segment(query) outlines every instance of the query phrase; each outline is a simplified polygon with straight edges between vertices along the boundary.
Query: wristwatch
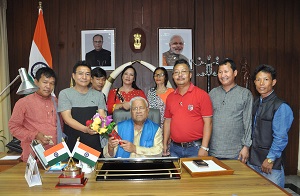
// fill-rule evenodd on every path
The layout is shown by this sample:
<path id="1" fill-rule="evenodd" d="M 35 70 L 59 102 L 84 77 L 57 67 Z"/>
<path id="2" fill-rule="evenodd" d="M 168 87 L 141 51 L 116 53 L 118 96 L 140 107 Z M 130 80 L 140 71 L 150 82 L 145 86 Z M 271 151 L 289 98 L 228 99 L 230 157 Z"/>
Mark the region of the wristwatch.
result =
<path id="1" fill-rule="evenodd" d="M 269 164 L 273 164 L 274 161 L 272 159 L 268 158 L 267 157 L 267 161 Z"/>
<path id="2" fill-rule="evenodd" d="M 209 148 L 202 146 L 201 147 L 201 148 L 208 152 L 209 150 Z"/>

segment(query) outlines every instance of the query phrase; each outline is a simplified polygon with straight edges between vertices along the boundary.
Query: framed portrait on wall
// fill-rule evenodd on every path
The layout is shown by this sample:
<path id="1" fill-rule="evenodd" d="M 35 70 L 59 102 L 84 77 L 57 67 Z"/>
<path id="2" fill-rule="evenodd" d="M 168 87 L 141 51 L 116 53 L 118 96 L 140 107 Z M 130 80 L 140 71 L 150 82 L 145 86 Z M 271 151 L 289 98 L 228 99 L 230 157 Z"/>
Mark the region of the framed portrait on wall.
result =
<path id="1" fill-rule="evenodd" d="M 158 53 L 159 59 L 159 66 L 164 67 L 167 69 L 173 69 L 174 64 L 176 60 L 180 59 L 184 59 L 188 61 L 190 65 L 190 66 L 192 70 L 192 66 L 190 60 L 193 59 L 193 55 L 192 34 L 192 29 L 188 29 L 168 28 L 159 28 L 158 31 L 158 44 L 159 50 L 158 48 L 159 55 Z"/>
<path id="2" fill-rule="evenodd" d="M 100 67 L 104 69 L 105 70 L 114 70 L 115 68 L 115 29 L 105 29 L 103 30 L 85 30 L 81 31 L 81 54 L 82 60 L 84 60 L 92 66 L 92 69 L 96 67 Z"/>

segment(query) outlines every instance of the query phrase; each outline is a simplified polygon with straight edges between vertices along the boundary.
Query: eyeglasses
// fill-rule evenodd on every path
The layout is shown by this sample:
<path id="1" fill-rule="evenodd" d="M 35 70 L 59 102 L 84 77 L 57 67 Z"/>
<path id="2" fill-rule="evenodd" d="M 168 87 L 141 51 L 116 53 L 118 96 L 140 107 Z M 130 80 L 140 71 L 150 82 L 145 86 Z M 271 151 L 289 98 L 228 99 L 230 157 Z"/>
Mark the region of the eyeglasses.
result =
<path id="1" fill-rule="evenodd" d="M 159 74 L 154 74 L 154 77 L 158 77 L 159 78 L 165 76 L 165 74 L 163 73 Z"/>
<path id="2" fill-rule="evenodd" d="M 138 110 L 142 112 L 144 112 L 146 109 L 146 107 L 141 106 L 139 107 L 135 107 L 131 108 L 132 111 L 137 112 Z"/>
<path id="3" fill-rule="evenodd" d="M 94 43 L 103 43 L 103 41 L 94 41 Z"/>
<path id="4" fill-rule="evenodd" d="M 84 76 L 90 77 L 91 75 L 91 73 L 89 72 L 77 72 L 75 73 L 82 77 L 82 76 L 86 75 Z"/>
<path id="5" fill-rule="evenodd" d="M 181 74 L 182 75 L 186 75 L 190 72 L 186 70 L 181 70 L 183 71 L 174 71 L 173 74 L 175 76 L 177 76 Z"/>
<path id="6" fill-rule="evenodd" d="M 176 42 L 172 43 L 172 45 L 184 45 L 184 43 L 182 42 Z"/>

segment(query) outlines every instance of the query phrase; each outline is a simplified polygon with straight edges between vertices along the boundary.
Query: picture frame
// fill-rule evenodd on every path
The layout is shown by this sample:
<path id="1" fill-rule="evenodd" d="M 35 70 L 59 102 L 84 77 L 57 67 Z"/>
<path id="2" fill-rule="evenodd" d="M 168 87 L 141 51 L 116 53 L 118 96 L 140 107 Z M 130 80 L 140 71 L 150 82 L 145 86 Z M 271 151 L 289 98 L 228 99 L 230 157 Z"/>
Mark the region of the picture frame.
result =
<path id="1" fill-rule="evenodd" d="M 84 62 L 85 61 L 91 65 L 92 69 L 99 66 L 105 70 L 114 70 L 115 68 L 115 29 L 101 29 L 99 30 L 82 30 L 81 33 L 81 58 Z M 102 35 L 103 39 L 101 53 L 99 53 L 95 52 L 95 50 L 93 38 L 96 34 Z M 109 63 L 109 51 L 111 57 Z"/>
<path id="2" fill-rule="evenodd" d="M 158 65 L 167 69 L 173 69 L 173 68 L 175 61 L 182 57 L 181 54 L 188 61 L 190 65 L 191 70 L 193 66 L 191 64 L 191 59 L 193 59 L 193 50 L 192 33 L 192 29 L 188 28 L 158 28 L 158 48 L 159 46 L 158 52 L 159 60 Z M 182 46 L 178 40 L 174 40 L 174 43 L 178 43 L 174 47 L 176 48 L 171 49 L 170 42 L 172 37 L 178 35 L 182 37 L 183 41 Z M 180 56 L 177 55 L 180 54 Z"/>

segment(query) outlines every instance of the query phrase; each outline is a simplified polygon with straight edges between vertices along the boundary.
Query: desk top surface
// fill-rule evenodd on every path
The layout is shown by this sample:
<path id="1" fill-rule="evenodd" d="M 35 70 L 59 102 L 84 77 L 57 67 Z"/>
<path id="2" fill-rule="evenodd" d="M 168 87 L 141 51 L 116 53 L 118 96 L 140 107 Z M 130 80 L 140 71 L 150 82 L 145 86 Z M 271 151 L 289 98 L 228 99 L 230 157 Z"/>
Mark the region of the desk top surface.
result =
<path id="1" fill-rule="evenodd" d="M 160 180 L 138 181 L 95 181 L 95 173 L 87 174 L 85 175 L 88 179 L 86 186 L 82 188 L 54 188 L 58 181 L 59 174 L 51 174 L 47 173 L 42 169 L 40 169 L 43 184 L 40 186 L 36 186 L 29 188 L 24 176 L 26 163 L 23 162 L 18 164 L 12 168 L 0 173 L 0 191 L 1 195 L 9 195 L 13 194 L 18 195 L 41 195 L 45 196 L 52 195 L 119 195 L 181 195 L 189 196 L 202 195 L 239 195 L 237 196 L 246 195 L 289 195 L 285 190 L 278 187 L 252 170 L 247 165 L 235 160 L 221 161 L 230 167 L 234 170 L 234 175 L 227 175 L 200 177 L 191 177 L 189 173 L 183 168 L 182 169 L 181 180 Z"/>

